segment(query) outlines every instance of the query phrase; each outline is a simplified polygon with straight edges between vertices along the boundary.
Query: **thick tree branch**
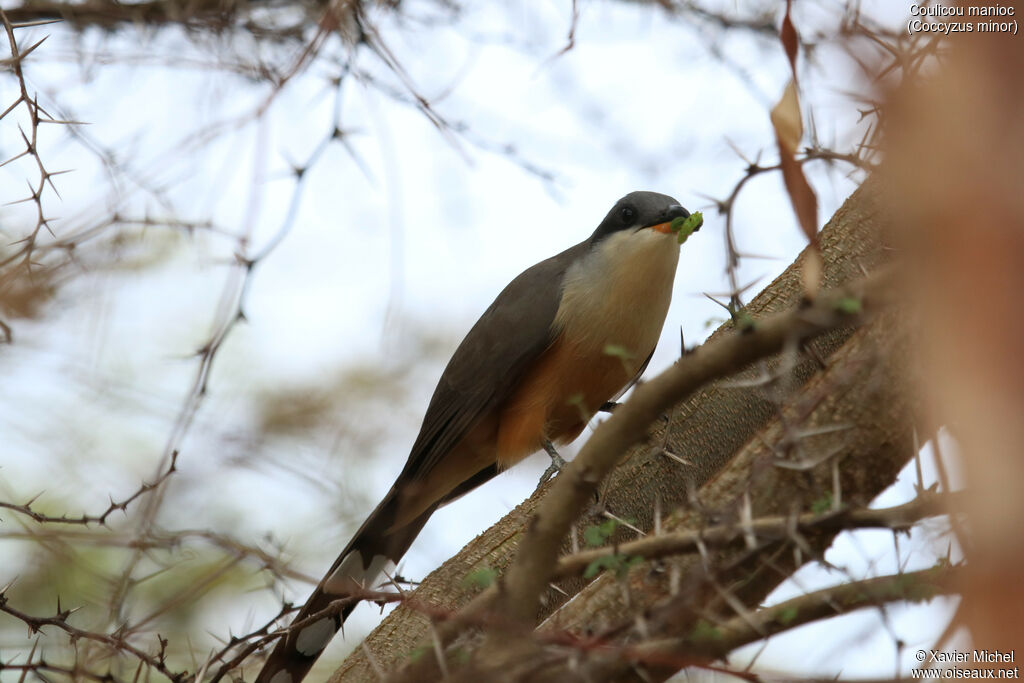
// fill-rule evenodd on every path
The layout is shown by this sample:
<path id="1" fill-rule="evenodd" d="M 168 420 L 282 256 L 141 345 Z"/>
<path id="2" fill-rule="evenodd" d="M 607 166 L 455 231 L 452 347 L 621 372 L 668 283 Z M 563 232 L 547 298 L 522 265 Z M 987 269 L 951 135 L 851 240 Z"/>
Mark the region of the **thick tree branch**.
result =
<path id="1" fill-rule="evenodd" d="M 631 399 L 619 408 L 608 421 L 598 427 L 578 455 L 555 482 L 550 493 L 541 504 L 535 518 L 528 527 L 515 561 L 501 583 L 500 610 L 512 618 L 531 620 L 536 611 L 540 596 L 551 577 L 560 547 L 573 522 L 593 496 L 599 484 L 629 447 L 644 437 L 648 426 L 663 412 L 711 380 L 731 374 L 753 362 L 780 352 L 787 345 L 794 345 L 835 328 L 853 324 L 861 320 L 861 310 L 877 311 L 887 298 L 892 278 L 877 275 L 850 288 L 822 296 L 813 304 L 751 325 L 744 331 L 706 344 L 683 358 L 663 374 L 636 389 Z"/>
<path id="2" fill-rule="evenodd" d="M 690 493 L 732 466 L 736 453 L 779 415 L 779 397 L 774 395 L 776 384 L 764 382 L 766 371 L 783 383 L 784 393 L 794 391 L 821 372 L 823 359 L 831 363 L 831 357 L 851 337 L 851 329 L 840 329 L 822 336 L 807 346 L 812 355 L 792 354 L 757 365 L 701 389 L 693 398 L 671 409 L 669 425 L 659 420 L 651 430 L 649 443 L 631 449 L 600 490 L 600 508 L 632 521 L 643 530 L 655 528 L 655 499 L 666 513 L 689 503 Z M 421 582 L 414 594 L 420 600 L 452 615 L 480 595 L 483 588 L 464 579 L 480 569 L 503 571 L 509 564 L 526 525 L 540 501 L 549 491 L 553 482 L 546 485 Z M 877 183 L 870 181 L 850 197 L 821 232 L 825 284 L 832 289 L 853 281 L 886 263 L 892 254 L 886 246 L 887 218 L 879 209 Z M 394 668 L 436 629 L 442 637 L 453 628 L 448 622 L 435 625 L 423 613 L 399 606 L 336 671 L 331 681 L 377 681 L 377 670 Z M 802 256 L 743 309 L 754 319 L 796 307 L 802 295 Z M 559 581 L 558 589 L 549 590 L 540 618 L 550 613 L 583 588 L 586 582 L 576 578 Z M 730 321 L 711 336 L 712 340 L 733 334 L 734 326 Z M 622 530 L 611 541 L 631 540 L 636 534 Z M 486 610 L 486 600 L 475 600 L 476 611 Z M 580 531 L 592 522 L 589 517 L 578 522 Z M 770 512 L 767 508 L 757 514 L 787 514 L 788 510 Z M 572 541 L 565 541 L 563 552 L 572 551 Z M 459 616 L 473 621 L 473 610 Z M 816 390 L 832 396 L 833 387 Z M 666 450 L 690 465 L 664 455 Z M 416 668 L 430 665 L 423 657 Z"/>
<path id="3" fill-rule="evenodd" d="M 722 641 L 705 644 L 707 654 L 722 656 L 742 646 L 811 622 L 829 618 L 861 609 L 891 602 L 927 602 L 937 595 L 955 592 L 957 580 L 963 571 L 960 567 L 938 566 L 924 570 L 843 583 L 799 596 L 756 612 L 752 622 L 738 616 L 716 627 L 722 634 Z M 687 642 L 676 640 L 676 647 L 687 647 Z"/>
<path id="4" fill-rule="evenodd" d="M 661 525 L 667 531 L 700 529 L 711 519 L 744 519 L 746 513 L 792 517 L 795 512 L 845 504 L 864 505 L 887 487 L 915 450 L 912 435 L 913 417 L 918 407 L 906 375 L 910 347 L 906 321 L 896 312 L 884 315 L 861 330 L 829 359 L 829 368 L 785 402 L 777 418 L 736 453 L 728 467 L 693 494 L 693 503 L 674 512 Z M 628 643 L 656 631 L 681 637 L 692 632 L 702 617 L 719 620 L 752 613 L 772 589 L 808 560 L 819 559 L 836 534 L 830 531 L 804 532 L 794 529 L 778 541 L 767 540 L 751 550 L 748 546 L 728 548 L 702 544 L 700 553 L 662 559 L 656 569 L 646 564 L 632 570 L 623 582 L 610 573 L 596 579 L 545 623 L 541 628 L 603 634 L 615 642 Z"/>
<path id="5" fill-rule="evenodd" d="M 912 420 L 918 406 L 905 373 L 910 345 L 903 315 L 896 312 L 882 316 L 861 330 L 829 359 L 829 368 L 786 402 L 778 418 L 735 454 L 731 464 L 694 494 L 693 504 L 675 511 L 662 525 L 667 530 L 691 530 L 706 526 L 708 518 L 744 518 L 744 509 L 759 514 L 793 515 L 794 511 L 833 506 L 839 501 L 862 506 L 887 487 L 914 452 Z M 541 629 L 594 634 L 621 647 L 648 638 L 652 632 L 681 639 L 700 629 L 701 621 L 716 623 L 737 617 L 749 619 L 772 589 L 808 560 L 820 559 L 836 533 L 828 531 L 802 532 L 792 528 L 784 539 L 731 548 L 702 544 L 700 553 L 673 557 L 637 567 L 621 580 L 609 572 L 594 581 L 543 625 Z M 660 680 L 673 673 L 664 668 L 643 671 L 648 680 Z M 552 680 L 568 671 L 552 663 Z M 524 658 L 541 656 L 530 651 Z"/>
<path id="6" fill-rule="evenodd" d="M 835 302 L 849 300 L 849 292 L 834 292 L 805 308 L 772 316 L 758 325 L 756 332 L 723 336 L 705 345 L 709 352 L 689 354 L 667 372 L 640 388 L 629 401 L 618 409 L 613 417 L 601 426 L 574 462 L 588 466 L 593 461 L 581 460 L 586 452 L 608 425 L 619 426 L 610 438 L 597 441 L 600 447 L 624 448 L 621 444 L 637 426 L 624 420 L 656 419 L 661 409 L 660 400 L 672 401 L 672 390 L 685 391 L 692 372 L 701 376 L 711 368 L 735 368 L 732 362 L 749 362 L 759 349 L 768 354 L 796 336 L 801 337 L 851 319 Z M 528 635 L 527 620 L 508 606 L 509 594 L 502 581 L 472 602 L 465 610 L 437 627 L 437 638 L 445 643 L 451 642 L 464 628 L 475 625 L 488 613 L 502 615 L 502 629 L 494 631 L 478 656 L 487 664 L 479 664 L 487 674 L 496 676 L 536 657 L 536 643 Z M 552 509 L 570 524 L 572 514 L 557 497 L 570 498 L 576 490 L 584 489 L 583 502 L 587 502 L 597 482 L 587 480 L 587 468 L 580 477 L 580 465 L 576 465 L 577 477 L 570 477 L 572 466 L 556 480 L 553 488 L 568 482 L 572 489 L 552 492 L 541 504 L 538 519 L 543 519 L 545 502 L 557 500 Z M 426 680 L 434 676 L 432 659 L 422 658 L 407 670 L 404 680 Z M 864 306 L 880 305 L 886 297 L 878 294 L 887 287 L 888 276 L 869 278 L 871 295 L 863 298 Z M 546 588 L 554 562 L 553 558 L 551 565 L 539 570 L 542 575 L 527 577 L 539 585 L 538 591 Z M 595 608 L 613 620 L 621 616 L 604 601 Z M 560 619 L 550 627 L 554 629 L 576 628 L 580 621 Z M 596 455 L 611 466 L 616 462 L 615 456 L 603 451 Z M 582 619 L 592 628 L 604 622 L 590 614 Z M 595 603 L 576 600 L 569 605 L 587 608 Z M 561 544 L 561 539 L 545 539 L 541 542 L 554 543 L 556 553 Z M 821 400 L 814 391 L 810 404 L 818 406 Z M 629 410 L 640 399 L 639 413 Z M 749 340 L 755 351 L 743 346 Z M 686 363 L 692 361 L 693 367 L 687 370 Z M 664 595 L 659 587 L 655 595 Z M 622 593 L 613 587 L 616 596 Z M 840 366 L 839 375 L 846 369 Z"/>
<path id="7" fill-rule="evenodd" d="M 589 650 L 586 665 L 575 674 L 583 680 L 610 680 L 631 672 L 638 664 L 646 671 L 669 675 L 688 665 L 716 660 L 745 645 L 763 640 L 806 624 L 849 613 L 858 610 L 898 602 L 926 602 L 938 595 L 955 593 L 958 580 L 962 579 L 964 568 L 941 565 L 929 569 L 848 582 L 805 594 L 743 616 L 738 616 L 717 624 L 702 623 L 700 627 L 684 637 L 658 638 L 658 634 L 645 642 L 624 647 L 609 647 L 605 651 Z M 556 680 L 566 672 L 558 673 L 551 671 L 537 672 L 536 681 Z"/>
<path id="8" fill-rule="evenodd" d="M 113 29 L 125 26 L 161 26 L 179 24 L 188 28 L 221 31 L 231 27 L 257 29 L 261 33 L 281 37 L 299 38 L 303 33 L 290 26 L 275 27 L 271 25 L 262 26 L 242 21 L 251 15 L 254 9 L 281 9 L 283 5 L 272 0 L 249 0 L 243 3 L 230 0 L 151 0 L 134 3 L 123 3 L 106 0 L 88 0 L 84 2 L 72 3 L 56 0 L 30 0 L 6 11 L 12 22 L 33 22 L 49 20 L 64 20 L 79 28 L 94 27 Z M 311 17 L 318 7 L 318 3 L 311 2 L 306 5 Z"/>

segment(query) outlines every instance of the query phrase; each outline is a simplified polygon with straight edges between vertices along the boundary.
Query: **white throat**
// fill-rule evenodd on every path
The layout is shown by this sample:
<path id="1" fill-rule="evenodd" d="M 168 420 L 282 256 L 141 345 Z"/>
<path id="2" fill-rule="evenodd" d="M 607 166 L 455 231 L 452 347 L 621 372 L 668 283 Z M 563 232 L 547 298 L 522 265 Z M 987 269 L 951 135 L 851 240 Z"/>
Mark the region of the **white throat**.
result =
<path id="1" fill-rule="evenodd" d="M 642 364 L 657 343 L 668 311 L 679 253 L 676 236 L 649 229 L 618 231 L 606 237 L 566 271 L 561 302 L 555 318 L 555 326 L 576 342 L 592 348 L 604 349 L 608 345 L 622 346 Z"/>

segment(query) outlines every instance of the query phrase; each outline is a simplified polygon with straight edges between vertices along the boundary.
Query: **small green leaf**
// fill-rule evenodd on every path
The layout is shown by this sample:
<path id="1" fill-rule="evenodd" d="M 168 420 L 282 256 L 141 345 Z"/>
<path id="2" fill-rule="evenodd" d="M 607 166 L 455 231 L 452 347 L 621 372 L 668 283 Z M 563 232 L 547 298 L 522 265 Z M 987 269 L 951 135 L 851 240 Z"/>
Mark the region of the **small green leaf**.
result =
<path id="1" fill-rule="evenodd" d="M 584 540 L 587 545 L 594 547 L 603 545 L 607 539 L 613 535 L 617 527 L 618 522 L 614 519 L 608 519 L 600 524 L 588 526 L 584 531 Z"/>
<path id="2" fill-rule="evenodd" d="M 756 321 L 749 314 L 746 310 L 741 310 L 733 315 L 734 323 L 741 333 L 746 333 L 753 332 L 756 328 Z"/>
<path id="3" fill-rule="evenodd" d="M 426 653 L 432 650 L 432 646 L 427 645 L 423 645 L 418 647 L 411 651 L 408 657 L 410 662 L 415 662 L 422 658 Z"/>
<path id="4" fill-rule="evenodd" d="M 589 579 L 594 577 L 615 563 L 616 557 L 613 555 L 609 555 L 600 557 L 588 564 L 583 574 L 583 578 Z"/>
<path id="5" fill-rule="evenodd" d="M 909 583 L 905 588 L 903 593 L 907 600 L 914 602 L 925 602 L 929 601 L 941 592 L 940 588 L 937 585 L 925 580 L 918 580 Z"/>
<path id="6" fill-rule="evenodd" d="M 860 313 L 863 308 L 861 300 L 853 297 L 845 297 L 838 300 L 835 305 L 836 310 L 842 313 L 851 315 Z"/>
<path id="7" fill-rule="evenodd" d="M 584 531 L 584 540 L 587 545 L 593 547 L 599 546 L 603 543 L 604 539 L 597 526 L 588 526 Z"/>
<path id="8" fill-rule="evenodd" d="M 716 641 L 722 639 L 722 634 L 720 630 L 712 625 L 708 622 L 702 619 L 694 627 L 689 638 L 694 642 L 701 642 Z"/>
<path id="9" fill-rule="evenodd" d="M 620 578 L 629 570 L 636 566 L 640 565 L 644 562 L 644 558 L 639 556 L 628 557 L 624 563 L 623 563 L 619 574 Z"/>
<path id="10" fill-rule="evenodd" d="M 628 571 L 639 564 L 643 563 L 643 558 L 638 556 L 631 557 L 623 554 L 614 554 L 600 557 L 591 562 L 586 568 L 583 574 L 583 578 L 592 578 L 605 570 L 614 571 L 617 578 L 624 578 Z"/>
<path id="11" fill-rule="evenodd" d="M 811 512 L 817 515 L 823 514 L 829 511 L 833 505 L 833 500 L 831 492 L 827 490 L 822 497 L 811 503 Z"/>
<path id="12" fill-rule="evenodd" d="M 703 224 L 703 217 L 701 211 L 696 211 L 687 217 L 678 217 L 672 220 L 670 224 L 670 229 L 677 234 L 678 243 L 683 244 L 693 232 L 696 232 Z"/>
<path id="13" fill-rule="evenodd" d="M 487 567 L 483 567 L 475 570 L 466 575 L 463 581 L 464 585 L 480 588 L 486 588 L 492 585 L 498 574 L 496 570 Z"/>
<path id="14" fill-rule="evenodd" d="M 624 360 L 628 360 L 634 358 L 634 355 L 627 349 L 623 346 L 615 344 L 606 344 L 602 352 L 606 355 L 620 358 Z"/>
<path id="15" fill-rule="evenodd" d="M 783 610 L 780 613 L 777 618 L 778 623 L 784 626 L 788 625 L 794 621 L 798 615 L 798 611 L 796 607 L 791 606 Z"/>

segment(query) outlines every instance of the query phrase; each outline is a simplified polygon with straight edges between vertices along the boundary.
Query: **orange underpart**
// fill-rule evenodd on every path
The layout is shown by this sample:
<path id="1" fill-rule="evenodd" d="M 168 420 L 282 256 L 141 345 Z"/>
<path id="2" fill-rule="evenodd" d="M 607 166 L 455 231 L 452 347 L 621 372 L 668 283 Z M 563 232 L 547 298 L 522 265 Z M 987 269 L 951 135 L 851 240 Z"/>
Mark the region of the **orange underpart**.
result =
<path id="1" fill-rule="evenodd" d="M 517 390 L 506 403 L 499 419 L 497 449 L 497 462 L 500 467 L 508 467 L 539 449 L 545 439 L 558 443 L 568 443 L 577 437 L 600 406 L 616 394 L 631 378 L 620 359 L 606 354 L 602 349 L 584 348 L 562 337 L 547 350 L 530 370 Z"/>

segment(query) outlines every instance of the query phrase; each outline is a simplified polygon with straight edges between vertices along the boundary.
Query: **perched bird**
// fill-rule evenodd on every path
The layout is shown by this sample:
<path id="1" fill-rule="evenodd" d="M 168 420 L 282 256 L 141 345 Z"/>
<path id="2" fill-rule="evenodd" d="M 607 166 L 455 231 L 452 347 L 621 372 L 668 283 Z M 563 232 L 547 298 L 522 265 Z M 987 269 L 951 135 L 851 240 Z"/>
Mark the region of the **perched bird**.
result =
<path id="1" fill-rule="evenodd" d="M 371 589 L 385 573 L 391 573 L 433 512 L 543 447 L 555 457 L 554 443 L 566 444 L 578 437 L 594 414 L 607 402 L 618 398 L 637 380 L 652 356 L 668 312 L 679 253 L 678 242 L 670 227 L 671 220 L 690 215 L 673 197 L 651 192 L 632 192 L 618 201 L 587 239 L 525 270 L 505 287 L 464 338 L 441 375 L 406 464 L 391 489 L 345 547 L 295 619 L 295 624 L 325 610 L 333 601 Z M 351 605 L 293 630 L 277 642 L 256 683 L 299 683 L 355 606 Z"/>

